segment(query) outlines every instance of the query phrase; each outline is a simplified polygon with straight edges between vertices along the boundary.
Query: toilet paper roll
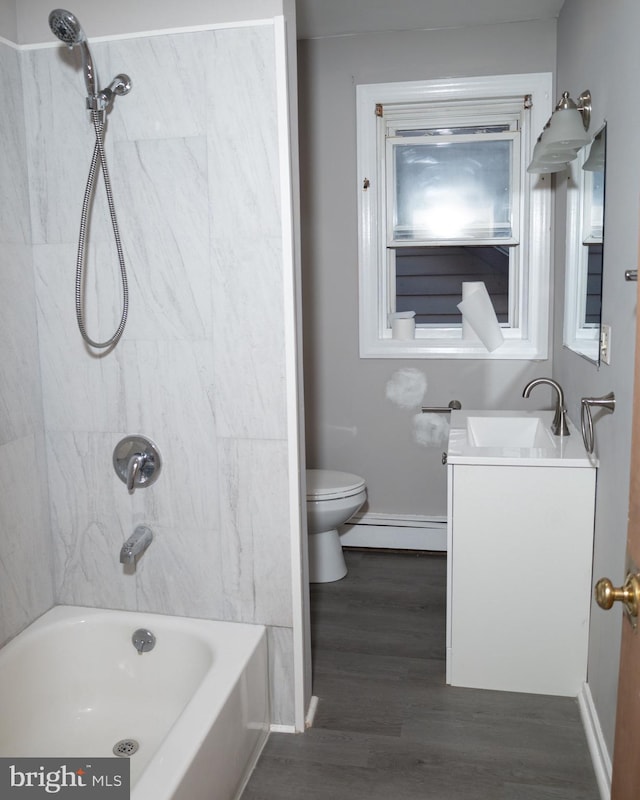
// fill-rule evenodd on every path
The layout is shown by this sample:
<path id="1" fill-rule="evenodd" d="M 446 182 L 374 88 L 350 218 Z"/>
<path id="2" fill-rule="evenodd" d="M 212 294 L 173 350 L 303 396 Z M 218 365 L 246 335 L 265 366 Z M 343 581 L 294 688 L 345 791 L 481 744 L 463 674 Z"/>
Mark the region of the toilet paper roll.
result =
<path id="1" fill-rule="evenodd" d="M 392 333 L 392 338 L 399 340 L 410 340 L 415 338 L 415 311 L 407 311 L 403 312 L 394 312 L 389 315 L 390 317 Z"/>
<path id="2" fill-rule="evenodd" d="M 491 353 L 503 344 L 504 340 L 495 311 L 484 282 L 462 282 L 462 302 L 457 305 L 463 316 L 462 331 L 464 339 L 473 339 L 478 338 Z M 471 331 L 473 336 L 468 335 Z"/>

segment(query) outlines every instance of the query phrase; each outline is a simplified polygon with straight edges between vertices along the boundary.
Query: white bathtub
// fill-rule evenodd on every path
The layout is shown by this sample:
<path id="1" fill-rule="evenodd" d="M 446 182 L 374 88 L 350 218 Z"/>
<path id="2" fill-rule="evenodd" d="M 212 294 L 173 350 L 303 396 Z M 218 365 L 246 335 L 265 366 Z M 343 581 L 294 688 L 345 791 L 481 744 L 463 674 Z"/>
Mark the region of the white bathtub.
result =
<path id="1" fill-rule="evenodd" d="M 132 739 L 139 743 L 139 749 L 131 758 L 131 800 L 231 800 L 238 797 L 267 737 L 269 721 L 266 632 L 262 626 L 77 607 L 59 606 L 50 610 L 0 650 L 0 756 L 67 757 L 109 757 L 117 741 Z M 133 631 L 145 627 L 155 634 L 157 641 L 153 650 L 139 655 L 130 641 Z"/>

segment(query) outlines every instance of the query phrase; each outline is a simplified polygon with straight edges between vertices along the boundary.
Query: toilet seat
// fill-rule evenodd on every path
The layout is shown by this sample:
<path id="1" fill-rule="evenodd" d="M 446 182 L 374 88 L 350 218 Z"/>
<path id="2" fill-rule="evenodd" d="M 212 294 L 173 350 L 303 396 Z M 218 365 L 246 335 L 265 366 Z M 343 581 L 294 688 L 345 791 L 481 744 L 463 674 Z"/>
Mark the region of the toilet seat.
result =
<path id="1" fill-rule="evenodd" d="M 306 469 L 307 487 L 306 497 L 308 501 L 324 501 L 350 497 L 364 490 L 366 482 L 362 477 L 354 474 L 332 470 L 314 469 Z"/>

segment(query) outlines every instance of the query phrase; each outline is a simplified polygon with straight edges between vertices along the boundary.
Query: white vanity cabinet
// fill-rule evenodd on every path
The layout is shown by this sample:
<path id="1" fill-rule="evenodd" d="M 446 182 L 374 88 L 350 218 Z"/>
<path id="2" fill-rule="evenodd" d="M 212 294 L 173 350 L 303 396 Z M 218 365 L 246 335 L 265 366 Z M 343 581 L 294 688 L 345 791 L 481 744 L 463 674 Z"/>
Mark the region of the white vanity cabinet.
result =
<path id="1" fill-rule="evenodd" d="M 580 434 L 571 426 L 571 436 L 554 443 L 548 453 L 540 448 L 479 448 L 463 442 L 466 416 L 488 412 L 456 412 L 452 425 L 448 457 L 448 569 L 447 682 L 453 685 L 477 688 L 576 696 L 586 679 L 588 635 L 590 609 L 596 468 L 583 450 Z"/>

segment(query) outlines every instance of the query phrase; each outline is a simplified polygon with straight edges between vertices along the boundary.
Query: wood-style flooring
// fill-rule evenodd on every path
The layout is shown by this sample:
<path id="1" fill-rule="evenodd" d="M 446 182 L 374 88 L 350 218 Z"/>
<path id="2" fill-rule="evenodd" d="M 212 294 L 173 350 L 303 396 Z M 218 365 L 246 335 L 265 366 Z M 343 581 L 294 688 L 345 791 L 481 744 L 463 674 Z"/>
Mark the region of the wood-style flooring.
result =
<path id="1" fill-rule="evenodd" d="M 576 699 L 456 688 L 445 685 L 446 560 L 444 556 L 346 551 L 349 573 L 341 582 L 311 585 L 314 694 L 320 698 L 314 724 L 304 735 L 272 734 L 241 800 L 547 800 L 600 800 Z"/>

